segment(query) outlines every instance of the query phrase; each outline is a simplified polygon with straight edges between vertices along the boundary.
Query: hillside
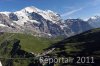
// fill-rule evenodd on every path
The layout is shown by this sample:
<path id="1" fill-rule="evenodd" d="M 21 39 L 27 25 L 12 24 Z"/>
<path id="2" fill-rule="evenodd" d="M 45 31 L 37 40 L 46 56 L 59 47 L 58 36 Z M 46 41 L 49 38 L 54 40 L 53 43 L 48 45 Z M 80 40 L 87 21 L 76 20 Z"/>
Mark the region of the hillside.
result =
<path id="1" fill-rule="evenodd" d="M 38 58 L 33 54 L 30 52 L 37 53 L 46 53 L 44 52 L 49 51 L 53 49 L 54 47 L 55 49 L 53 51 L 44 55 L 43 54 L 44 58 L 46 56 L 50 56 L 52 58 L 56 58 L 54 57 L 58 58 L 62 57 L 66 58 L 67 57 L 71 57 L 75 58 L 74 62 L 70 64 L 66 64 L 62 63 L 58 64 L 59 63 L 55 64 L 44 64 L 47 66 L 67 66 L 65 65 L 72 66 L 100 66 L 100 44 L 99 46 L 100 42 L 100 28 L 96 28 L 98 29 L 93 29 L 77 35 L 67 38 L 61 41 L 60 40 L 62 39 L 56 39 L 58 38 L 54 39 L 53 38 L 51 39 L 43 38 L 37 37 L 37 38 L 30 35 L 20 34 L 14 33 L 16 34 L 6 33 L 1 33 L 0 36 L 0 43 L 1 41 L 0 50 L 0 57 L 4 57 L 7 59 L 3 59 L 0 61 L 4 64 L 2 65 L 13 66 L 44 66 L 44 65 L 40 63 Z M 94 59 L 94 63 L 78 63 L 78 64 L 76 63 L 77 59 L 77 57 L 93 57 Z M 5 39 L 7 38 L 7 40 L 3 40 Z M 32 62 L 36 61 L 35 62 L 35 63 Z M 32 59 L 35 58 L 37 59 Z M 42 56 L 42 54 L 40 55 Z M 91 60 L 90 58 L 89 60 Z M 10 58 L 12 59 L 9 59 Z"/>
<path id="2" fill-rule="evenodd" d="M 11 33 L 0 33 L 0 61 L 1 61 L 3 66 L 27 66 L 33 62 L 34 61 L 36 65 L 35 66 L 36 66 L 38 65 L 36 64 L 41 64 L 38 62 L 38 63 L 31 58 L 33 58 L 38 55 L 39 52 L 41 54 L 44 50 L 44 49 L 48 47 L 53 43 L 61 40 L 57 38 L 45 38 L 35 37 L 31 35 L 25 34 Z"/>
<path id="3" fill-rule="evenodd" d="M 0 43 L 1 43 L 7 39 L 8 40 L 16 39 L 20 40 L 20 45 L 21 45 L 23 50 L 30 52 L 39 53 L 43 51 L 43 49 L 49 47 L 49 45 L 60 40 L 61 39 L 57 39 L 55 38 L 54 40 L 49 38 L 44 38 L 40 37 L 42 38 L 38 37 L 35 37 L 31 35 L 26 34 L 12 33 L 1 33 L 0 38 Z"/>
<path id="4" fill-rule="evenodd" d="M 76 57 L 94 57 L 94 62 L 96 63 L 82 63 L 84 64 L 80 63 L 81 64 L 74 63 L 77 61 L 75 60 L 73 64 L 70 64 L 70 66 L 83 66 L 81 65 L 86 66 L 100 66 L 100 28 L 98 28 L 96 29 L 90 30 L 80 34 L 70 37 L 61 41 L 51 45 L 51 46 L 46 49 L 47 50 L 48 49 L 55 48 L 55 50 L 52 54 L 57 56 L 58 57 L 74 57 L 76 60 Z M 61 64 L 58 66 L 65 66 L 69 64 L 67 64 Z"/>

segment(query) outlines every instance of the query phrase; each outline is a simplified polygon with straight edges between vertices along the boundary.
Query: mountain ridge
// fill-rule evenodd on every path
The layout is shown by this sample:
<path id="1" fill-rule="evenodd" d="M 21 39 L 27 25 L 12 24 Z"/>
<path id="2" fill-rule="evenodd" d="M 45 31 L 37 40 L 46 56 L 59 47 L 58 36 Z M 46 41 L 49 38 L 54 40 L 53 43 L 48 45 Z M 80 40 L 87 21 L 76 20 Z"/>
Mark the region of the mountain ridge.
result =
<path id="1" fill-rule="evenodd" d="M 65 23 L 66 21 L 67 20 L 63 20 L 60 15 L 50 10 L 41 10 L 33 6 L 29 7 L 27 7 L 18 11 L 14 12 L 0 12 L 0 24 L 1 26 L 0 31 L 7 32 L 13 32 L 22 33 L 31 34 L 35 36 L 44 37 L 54 37 L 61 36 L 68 37 L 78 33 L 80 33 L 79 30 L 76 32 L 73 30 L 71 29 L 73 28 L 69 27 L 71 26 Z M 76 26 L 79 26 L 82 22 L 84 24 L 82 25 L 87 25 L 87 27 L 85 29 L 80 26 L 82 28 L 81 31 L 81 32 L 86 31 L 92 28 L 88 23 L 89 22 L 86 22 L 82 20 L 81 21 L 77 19 L 78 22 L 77 23 L 79 22 L 80 24 L 76 24 Z M 75 21 L 70 21 L 74 26 L 74 23 L 73 22 Z M 71 20 L 73 20 L 72 18 Z M 76 27 L 78 28 L 80 27 Z"/>

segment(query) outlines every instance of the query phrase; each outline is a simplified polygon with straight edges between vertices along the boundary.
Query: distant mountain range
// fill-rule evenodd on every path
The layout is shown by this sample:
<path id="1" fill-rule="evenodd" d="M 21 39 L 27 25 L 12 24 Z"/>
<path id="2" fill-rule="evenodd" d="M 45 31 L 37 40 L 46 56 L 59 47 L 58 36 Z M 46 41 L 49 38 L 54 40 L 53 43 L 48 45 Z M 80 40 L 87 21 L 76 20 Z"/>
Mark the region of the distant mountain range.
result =
<path id="1" fill-rule="evenodd" d="M 96 28 L 100 27 L 100 16 L 96 16 L 89 18 L 88 23 L 89 21 L 89 23 L 92 27 Z"/>
<path id="2" fill-rule="evenodd" d="M 69 19 L 63 20 L 60 15 L 50 10 L 41 10 L 33 6 L 29 7 L 27 7 L 19 11 L 13 12 L 0 12 L 0 32 L 4 32 L 17 33 L 22 33 L 31 34 L 35 36 L 44 37 L 49 37 L 64 36 L 68 37 L 82 32 L 86 31 L 95 27 L 95 28 L 99 27 L 99 23 L 98 25 L 100 19 L 99 15 L 98 17 L 95 17 L 95 19 L 90 18 L 88 21 L 85 21 L 81 19 Z"/>

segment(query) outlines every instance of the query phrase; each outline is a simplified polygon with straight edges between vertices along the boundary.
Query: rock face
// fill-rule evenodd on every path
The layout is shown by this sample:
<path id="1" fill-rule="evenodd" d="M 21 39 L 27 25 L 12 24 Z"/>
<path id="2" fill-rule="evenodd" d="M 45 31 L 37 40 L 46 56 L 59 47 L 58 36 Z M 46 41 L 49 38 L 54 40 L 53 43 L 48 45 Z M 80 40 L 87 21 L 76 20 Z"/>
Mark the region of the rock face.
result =
<path id="1" fill-rule="evenodd" d="M 89 24 L 95 28 L 99 28 L 100 26 L 100 16 L 95 16 L 88 19 Z"/>
<path id="2" fill-rule="evenodd" d="M 69 27 L 75 34 L 81 33 L 88 30 L 92 28 L 87 21 L 84 21 L 80 19 L 67 19 L 65 22 Z"/>
<path id="3" fill-rule="evenodd" d="M 32 6 L 32 7 L 27 7 L 19 11 L 16 11 L 16 12 L 0 12 L 0 26 L 1 28 L 0 28 L 0 31 L 2 31 L 2 32 L 15 32 L 16 33 L 17 32 L 17 33 L 28 33 L 28 34 L 31 34 L 35 36 L 40 36 L 41 37 L 41 36 L 44 36 L 44 37 L 69 36 L 73 35 L 73 32 L 76 32 L 76 33 L 80 31 L 82 32 L 82 31 L 84 31 L 89 29 L 89 25 L 87 25 L 87 23 L 81 20 L 76 19 L 76 20 L 73 20 L 73 19 L 72 20 L 69 19 L 69 20 L 66 20 L 69 23 L 70 21 L 72 25 L 69 25 L 70 24 L 64 23 L 65 21 L 60 16 L 59 14 L 55 13 L 56 12 L 50 11 L 50 10 L 46 10 L 45 12 L 44 10 L 41 10 L 37 8 Z M 84 27 L 84 30 L 83 30 L 83 28 L 80 28 L 81 26 Z M 82 23 L 79 25 L 78 23 Z M 72 20 L 73 20 L 73 23 L 72 23 Z M 78 20 L 78 22 L 76 20 Z M 75 29 L 73 29 L 75 27 Z M 77 30 L 77 28 L 79 29 Z M 82 29 L 82 31 L 81 30 Z M 78 26 L 77 25 L 78 25 Z M 85 26 L 85 27 L 84 26 Z"/>

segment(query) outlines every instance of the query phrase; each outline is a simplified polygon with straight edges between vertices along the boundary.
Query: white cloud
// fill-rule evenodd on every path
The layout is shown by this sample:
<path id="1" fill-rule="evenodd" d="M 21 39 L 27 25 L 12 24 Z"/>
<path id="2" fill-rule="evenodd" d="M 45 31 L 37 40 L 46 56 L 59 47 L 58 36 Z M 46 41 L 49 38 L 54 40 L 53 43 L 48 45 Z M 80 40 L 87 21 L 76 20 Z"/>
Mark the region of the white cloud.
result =
<path id="1" fill-rule="evenodd" d="M 81 8 L 77 9 L 64 13 L 61 15 L 63 17 L 71 15 L 83 9 L 84 8 Z"/>

